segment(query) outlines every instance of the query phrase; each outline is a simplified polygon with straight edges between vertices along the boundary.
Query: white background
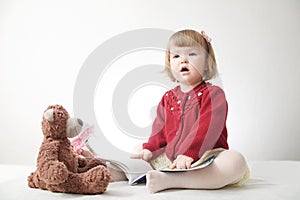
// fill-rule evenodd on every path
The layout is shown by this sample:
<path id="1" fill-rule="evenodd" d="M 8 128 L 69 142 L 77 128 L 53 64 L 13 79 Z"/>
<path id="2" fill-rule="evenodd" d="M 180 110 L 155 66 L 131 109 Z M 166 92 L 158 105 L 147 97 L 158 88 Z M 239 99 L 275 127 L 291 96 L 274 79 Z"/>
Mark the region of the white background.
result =
<path id="1" fill-rule="evenodd" d="M 299 124 L 300 114 L 300 91 L 299 87 L 300 67 L 299 55 L 300 45 L 299 37 L 300 33 L 300 1 L 269 0 L 265 1 L 258 0 L 240 1 L 236 0 L 220 1 L 215 0 L 207 1 L 192 0 L 180 1 L 168 0 L 164 1 L 158 0 L 145 1 L 145 0 L 70 1 L 56 0 L 49 1 L 31 0 L 24 1 L 8 0 L 0 0 L 0 129 L 0 163 L 21 164 L 34 164 L 42 140 L 41 125 L 40 125 L 42 113 L 48 105 L 58 103 L 63 105 L 72 113 L 74 84 L 79 71 L 84 61 L 92 51 L 108 39 L 123 32 L 141 28 L 160 28 L 176 31 L 188 28 L 206 31 L 212 39 L 224 88 L 229 104 L 229 114 L 228 118 L 229 140 L 231 148 L 239 150 L 250 160 L 300 160 L 300 128 Z"/>

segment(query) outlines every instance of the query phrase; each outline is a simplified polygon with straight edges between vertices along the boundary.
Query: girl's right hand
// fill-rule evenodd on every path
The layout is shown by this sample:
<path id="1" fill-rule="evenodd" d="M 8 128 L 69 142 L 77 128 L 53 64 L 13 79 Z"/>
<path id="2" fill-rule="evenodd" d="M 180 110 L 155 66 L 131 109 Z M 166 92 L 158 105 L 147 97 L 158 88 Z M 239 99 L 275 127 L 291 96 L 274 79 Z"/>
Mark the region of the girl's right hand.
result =
<path id="1" fill-rule="evenodd" d="M 152 152 L 146 149 L 141 150 L 138 154 L 134 154 L 129 157 L 132 159 L 141 159 L 148 162 L 150 161 L 153 155 Z"/>

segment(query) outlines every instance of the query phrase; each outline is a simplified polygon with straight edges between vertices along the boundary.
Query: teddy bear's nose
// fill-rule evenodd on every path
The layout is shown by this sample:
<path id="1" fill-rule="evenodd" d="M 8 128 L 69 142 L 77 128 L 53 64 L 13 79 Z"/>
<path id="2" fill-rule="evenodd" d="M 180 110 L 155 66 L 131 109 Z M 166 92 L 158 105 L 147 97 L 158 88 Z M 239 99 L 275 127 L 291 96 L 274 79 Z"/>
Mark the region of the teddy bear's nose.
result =
<path id="1" fill-rule="evenodd" d="M 53 122 L 54 120 L 54 115 L 53 117 L 54 110 L 52 109 L 48 109 L 46 112 L 45 110 L 44 117 L 47 121 Z"/>

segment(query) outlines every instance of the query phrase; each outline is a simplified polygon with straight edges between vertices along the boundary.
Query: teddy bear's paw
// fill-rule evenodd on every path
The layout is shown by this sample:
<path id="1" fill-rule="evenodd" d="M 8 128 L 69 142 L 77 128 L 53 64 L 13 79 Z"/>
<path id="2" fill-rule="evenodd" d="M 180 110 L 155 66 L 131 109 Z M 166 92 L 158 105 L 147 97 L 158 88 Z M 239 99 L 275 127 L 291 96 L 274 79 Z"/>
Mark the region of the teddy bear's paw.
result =
<path id="1" fill-rule="evenodd" d="M 63 163 L 56 161 L 51 161 L 50 163 L 44 164 L 40 171 L 40 175 L 41 177 L 46 183 L 51 184 L 57 184 L 65 182 L 67 180 L 69 172 L 65 165 Z"/>
<path id="2" fill-rule="evenodd" d="M 90 174 L 91 175 L 89 180 L 92 181 L 89 185 L 90 187 L 93 191 L 98 191 L 95 193 L 101 193 L 105 192 L 110 181 L 111 177 L 111 176 L 107 168 L 102 165 L 100 165 L 88 171 Z"/>
<path id="3" fill-rule="evenodd" d="M 91 169 L 85 173 L 84 174 L 84 182 L 88 183 L 91 185 L 103 187 L 105 186 L 105 188 L 108 184 L 111 178 L 111 176 L 109 172 L 106 167 L 105 167 L 101 165 L 96 167 L 92 169 Z"/>

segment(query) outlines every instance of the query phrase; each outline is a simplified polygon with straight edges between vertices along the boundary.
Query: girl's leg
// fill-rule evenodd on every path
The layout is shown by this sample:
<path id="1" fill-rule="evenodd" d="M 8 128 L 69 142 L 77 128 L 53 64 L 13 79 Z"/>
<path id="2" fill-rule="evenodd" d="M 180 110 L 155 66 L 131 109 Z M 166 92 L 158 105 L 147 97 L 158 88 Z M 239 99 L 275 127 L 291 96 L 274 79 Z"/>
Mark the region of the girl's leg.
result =
<path id="1" fill-rule="evenodd" d="M 157 171 L 150 171 L 147 175 L 147 181 L 146 185 L 150 193 L 154 193 L 163 190 L 173 188 L 205 189 L 216 189 L 221 188 L 229 184 L 235 183 L 239 181 L 243 176 L 247 167 L 246 161 L 243 156 L 239 153 L 235 151 L 228 150 L 220 153 L 211 165 L 203 169 L 196 170 L 187 172 L 170 173 L 166 173 Z"/>

